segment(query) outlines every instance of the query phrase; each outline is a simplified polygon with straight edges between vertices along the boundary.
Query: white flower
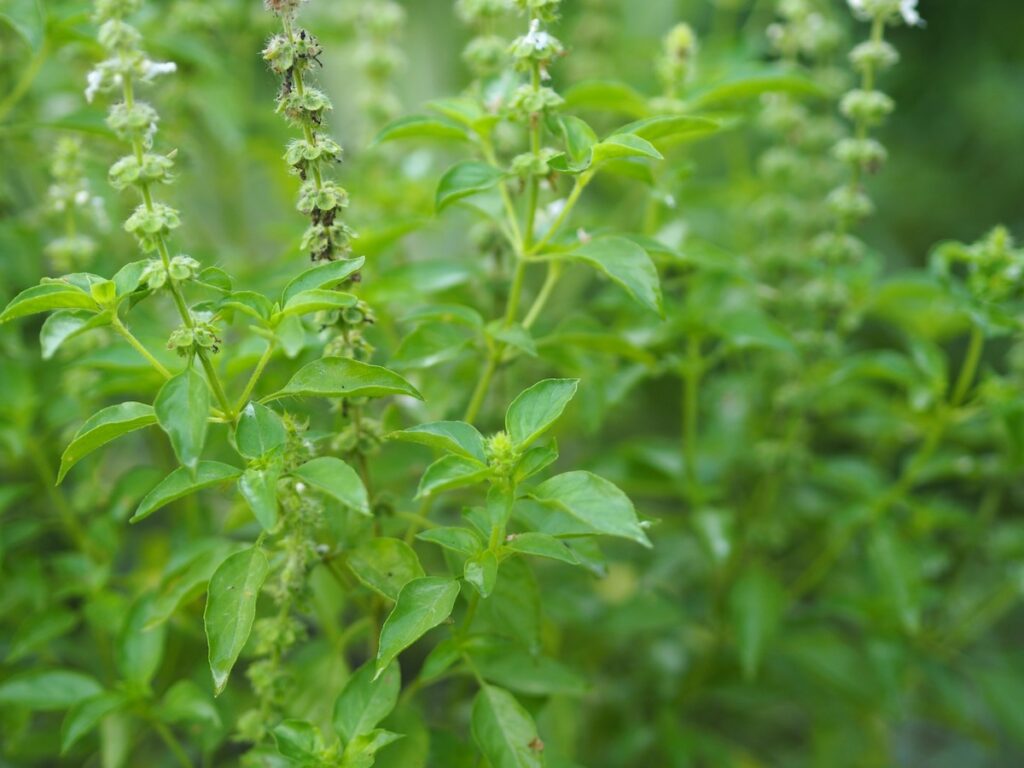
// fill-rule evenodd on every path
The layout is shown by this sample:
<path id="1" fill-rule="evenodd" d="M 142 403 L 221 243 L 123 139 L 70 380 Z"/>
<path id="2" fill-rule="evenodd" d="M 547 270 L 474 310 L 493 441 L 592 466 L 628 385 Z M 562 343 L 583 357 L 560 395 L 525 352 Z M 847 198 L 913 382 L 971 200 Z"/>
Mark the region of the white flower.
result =
<path id="1" fill-rule="evenodd" d="M 532 19 L 529 32 L 524 38 L 524 42 L 537 51 L 542 51 L 558 43 L 549 33 L 540 29 L 540 19 Z"/>
<path id="2" fill-rule="evenodd" d="M 89 72 L 87 76 L 87 87 L 85 91 L 85 97 L 87 102 L 91 103 L 96 95 L 102 87 L 104 76 L 103 71 L 96 69 Z"/>
<path id="3" fill-rule="evenodd" d="M 90 196 L 88 191 L 84 190 L 79 190 L 75 195 L 75 201 L 76 205 L 85 207 L 84 206 L 88 204 L 90 200 Z"/>
<path id="4" fill-rule="evenodd" d="M 176 73 L 177 69 L 177 65 L 173 62 L 156 62 L 146 59 L 142 63 L 142 79 L 147 82 L 160 75 Z"/>
<path id="5" fill-rule="evenodd" d="M 924 26 L 925 23 L 918 10 L 918 0 L 900 0 L 900 12 L 906 24 L 910 26 Z"/>

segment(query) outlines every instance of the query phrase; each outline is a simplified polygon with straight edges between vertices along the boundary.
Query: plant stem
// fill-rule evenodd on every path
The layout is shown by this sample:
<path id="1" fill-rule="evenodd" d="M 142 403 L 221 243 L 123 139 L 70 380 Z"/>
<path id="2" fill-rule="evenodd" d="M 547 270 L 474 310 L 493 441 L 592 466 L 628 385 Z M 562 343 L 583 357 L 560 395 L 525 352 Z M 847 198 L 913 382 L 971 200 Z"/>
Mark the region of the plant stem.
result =
<path id="1" fill-rule="evenodd" d="M 559 280 L 562 273 L 562 265 L 560 262 L 552 261 L 548 263 L 548 269 L 544 284 L 527 313 L 522 323 L 525 329 L 530 329 L 536 321 L 546 305 L 552 294 Z"/>
<path id="2" fill-rule="evenodd" d="M 972 327 L 967 353 L 951 399 L 951 406 L 957 407 L 963 404 L 977 373 L 984 347 L 984 335 L 980 327 Z"/>
<path id="3" fill-rule="evenodd" d="M 490 350 L 482 373 L 478 381 L 464 416 L 463 421 L 473 424 L 478 416 L 497 368 L 500 353 L 496 353 L 497 345 Z"/>
<path id="4" fill-rule="evenodd" d="M 152 718 L 151 724 L 177 761 L 184 768 L 192 768 L 193 764 L 190 758 L 180 743 L 168 727 L 163 723 Z"/>
<path id="5" fill-rule="evenodd" d="M 44 40 L 39 49 L 34 55 L 13 89 L 0 103 L 0 123 L 3 121 L 29 90 L 47 59 L 50 51 L 50 45 L 49 40 Z"/>
<path id="6" fill-rule="evenodd" d="M 691 501 L 696 497 L 698 484 L 697 461 L 697 445 L 699 437 L 699 390 L 703 373 L 702 340 L 695 332 L 688 336 L 687 355 L 683 370 L 683 452 L 688 490 Z"/>
<path id="7" fill-rule="evenodd" d="M 136 337 L 127 328 L 120 319 L 115 310 L 111 322 L 114 329 L 165 379 L 171 378 L 172 375 L 168 369 L 160 363 Z"/>
<path id="8" fill-rule="evenodd" d="M 593 177 L 594 171 L 588 170 L 578 176 L 564 206 L 556 219 L 550 226 L 545 234 L 529 251 L 530 256 L 543 252 L 543 250 L 558 233 L 576 206 L 583 192 Z"/>
<path id="9" fill-rule="evenodd" d="M 246 406 L 251 396 L 263 374 L 265 369 L 272 357 L 276 347 L 275 342 L 271 341 L 259 360 L 244 389 L 242 394 L 238 400 L 235 410 L 239 412 Z"/>

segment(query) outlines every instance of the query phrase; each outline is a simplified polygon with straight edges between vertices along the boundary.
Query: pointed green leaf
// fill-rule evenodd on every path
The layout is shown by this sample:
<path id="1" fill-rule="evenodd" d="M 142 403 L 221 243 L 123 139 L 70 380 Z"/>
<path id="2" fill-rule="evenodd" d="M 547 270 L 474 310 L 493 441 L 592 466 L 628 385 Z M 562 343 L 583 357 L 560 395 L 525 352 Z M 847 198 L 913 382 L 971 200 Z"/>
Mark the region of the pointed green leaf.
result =
<path id="1" fill-rule="evenodd" d="M 350 677 L 336 702 L 333 717 L 333 726 L 338 735 L 346 744 L 357 736 L 368 734 L 373 731 L 380 722 L 390 714 L 397 704 L 401 686 L 401 674 L 397 662 L 392 662 L 379 677 L 375 676 L 376 670 L 373 662 L 367 662 Z"/>
<path id="2" fill-rule="evenodd" d="M 493 591 L 496 583 L 498 572 L 498 562 L 494 553 L 490 550 L 485 550 L 467 559 L 464 568 L 464 577 L 467 583 L 471 584 L 480 594 L 484 598 L 489 597 Z"/>
<path id="3" fill-rule="evenodd" d="M 606 237 L 592 240 L 569 252 L 548 254 L 546 259 L 572 260 L 586 263 L 598 270 L 620 286 L 638 303 L 659 314 L 663 314 L 662 293 L 658 273 L 653 261 L 643 248 L 631 240 L 620 237 Z"/>
<path id="4" fill-rule="evenodd" d="M 702 117 L 686 115 L 671 115 L 650 118 L 625 125 L 615 131 L 615 135 L 624 134 L 629 134 L 637 136 L 649 142 L 654 142 L 667 139 L 697 138 L 713 134 L 721 130 L 722 124 L 718 121 Z"/>
<path id="5" fill-rule="evenodd" d="M 318 729 L 310 723 L 294 719 L 289 719 L 282 722 L 273 729 L 273 736 L 278 752 L 294 764 L 301 766 L 317 765 L 316 754 L 321 747 L 321 737 Z"/>
<path id="6" fill-rule="evenodd" d="M 484 446 L 484 438 L 476 428 L 464 422 L 454 421 L 442 421 L 413 427 L 389 434 L 390 438 L 421 444 L 437 450 L 459 455 L 482 463 L 486 461 Z"/>
<path id="7" fill-rule="evenodd" d="M 14 298 L 0 314 L 0 323 L 34 314 L 63 309 L 85 309 L 98 311 L 99 307 L 90 294 L 71 284 L 59 281 L 54 281 L 35 286 L 24 291 Z"/>
<path id="8" fill-rule="evenodd" d="M 266 468 L 250 468 L 245 470 L 238 482 L 238 488 L 253 514 L 264 530 L 269 532 L 277 526 L 279 509 L 277 495 L 277 484 L 279 477 L 279 471 L 275 466 Z"/>
<path id="9" fill-rule="evenodd" d="M 403 588 L 393 609 L 382 628 L 376 663 L 376 675 L 380 675 L 402 651 L 409 647 L 428 631 L 447 619 L 451 613 L 460 590 L 459 583 L 453 579 L 437 577 L 426 577 L 412 580 Z"/>
<path id="10" fill-rule="evenodd" d="M 353 306 L 357 303 L 357 297 L 351 294 L 337 291 L 314 289 L 299 293 L 290 298 L 276 317 L 282 318 L 290 316 L 299 316 L 322 311 L 329 311 L 347 308 Z"/>
<path id="11" fill-rule="evenodd" d="M 347 564 L 350 570 L 362 584 L 390 600 L 396 601 L 406 584 L 425 575 L 424 571 L 414 550 L 402 540 L 385 537 L 376 537 L 362 543 L 349 553 Z"/>
<path id="12" fill-rule="evenodd" d="M 557 560 L 573 565 L 580 565 L 581 562 L 575 553 L 567 546 L 565 542 L 547 534 L 534 532 L 528 532 L 511 535 L 506 544 L 506 548 L 519 554 L 530 555 Z"/>
<path id="13" fill-rule="evenodd" d="M 621 134 L 614 134 L 592 147 L 591 154 L 591 166 L 597 166 L 610 160 L 634 157 L 640 157 L 660 160 L 664 159 L 660 152 L 649 142 L 634 134 L 625 133 Z"/>
<path id="14" fill-rule="evenodd" d="M 548 430 L 561 415 L 577 392 L 579 381 L 575 379 L 548 379 L 537 383 L 519 394 L 508 408 L 505 420 L 506 430 L 516 448 L 520 450 L 528 446 Z"/>
<path id="15" fill-rule="evenodd" d="M 433 495 L 444 491 L 475 484 L 482 481 L 490 472 L 490 468 L 473 459 L 469 459 L 458 455 L 449 455 L 440 459 L 429 466 L 422 477 L 417 492 L 417 498 Z"/>
<path id="16" fill-rule="evenodd" d="M 480 750 L 493 768 L 540 768 L 544 765 L 543 754 L 543 745 L 532 717 L 512 695 L 503 689 L 490 685 L 484 685 L 474 699 L 471 722 L 473 738 Z"/>
<path id="17" fill-rule="evenodd" d="M 539 519 L 535 521 L 540 532 L 558 536 L 602 534 L 629 539 L 648 547 L 652 545 L 639 523 L 632 503 L 622 491 L 609 481 L 585 471 L 573 471 L 553 477 L 533 489 L 530 495 L 546 507 Z"/>
<path id="18" fill-rule="evenodd" d="M 380 144 L 392 141 L 406 139 L 437 139 L 469 141 L 469 133 L 465 128 L 453 122 L 435 117 L 419 116 L 407 116 L 399 119 L 385 126 L 374 139 L 373 144 Z"/>
<path id="19" fill-rule="evenodd" d="M 326 456 L 316 458 L 295 469 L 291 474 L 311 486 L 335 499 L 347 507 L 361 514 L 368 516 L 372 514 L 366 489 L 357 472 L 340 458 Z"/>
<path id="20" fill-rule="evenodd" d="M 119 693 L 104 692 L 92 697 L 80 701 L 69 709 L 61 725 L 61 755 L 65 754 L 79 741 L 95 729 L 106 716 L 126 705 L 125 697 Z"/>
<path id="21" fill-rule="evenodd" d="M 28 672 L 15 675 L 0 683 L 0 706 L 9 705 L 21 707 L 34 711 L 57 711 L 66 709 L 84 700 L 100 694 L 103 689 L 93 678 L 72 670 L 49 669 Z"/>
<path id="22" fill-rule="evenodd" d="M 736 583 L 729 597 L 729 606 L 737 643 L 741 665 L 745 677 L 750 681 L 756 677 L 768 645 L 776 634 L 785 602 L 785 593 L 783 588 L 771 574 L 761 567 L 747 571 Z"/>
<path id="23" fill-rule="evenodd" d="M 418 534 L 416 539 L 435 544 L 444 548 L 464 555 L 471 556 L 478 553 L 483 547 L 483 538 L 472 529 L 461 527 L 439 527 L 429 529 Z"/>
<path id="24" fill-rule="evenodd" d="M 266 406 L 251 401 L 240 413 L 235 435 L 236 444 L 240 454 L 249 459 L 258 459 L 283 446 L 287 440 L 287 433 L 283 422 L 278 414 Z"/>
<path id="25" fill-rule="evenodd" d="M 176 455 L 183 465 L 193 470 L 197 467 L 206 439 L 210 409 L 210 390 L 205 380 L 191 367 L 165 382 L 158 394 L 154 406 L 157 420 L 169 437 Z"/>
<path id="26" fill-rule="evenodd" d="M 462 199 L 495 187 L 503 179 L 503 173 L 495 167 L 485 163 L 474 161 L 466 161 L 457 164 L 448 170 L 442 177 L 437 188 L 435 201 L 438 214 L 449 206 Z"/>
<path id="27" fill-rule="evenodd" d="M 271 400 L 292 396 L 315 396 L 333 398 L 372 397 L 384 397 L 394 395 L 403 395 L 423 399 L 415 387 L 398 374 L 385 368 L 339 357 L 328 357 L 307 364 L 294 375 L 285 388 L 267 399 Z"/>
<path id="28" fill-rule="evenodd" d="M 118 649 L 117 664 L 122 679 L 131 684 L 143 689 L 149 685 L 156 674 L 163 659 L 166 624 L 151 625 L 150 621 L 154 598 L 150 595 L 146 595 L 135 602 L 127 615 L 118 639 Z"/>
<path id="29" fill-rule="evenodd" d="M 255 616 L 256 606 L 260 591 L 269 571 L 268 559 L 261 549 L 254 547 L 237 553 L 227 558 L 218 568 L 211 579 L 204 617 L 204 621 L 209 651 L 209 661 L 215 688 L 215 693 L 219 695 L 225 688 L 230 673 L 249 637 Z"/>
<path id="30" fill-rule="evenodd" d="M 142 403 L 128 402 L 103 409 L 84 423 L 63 453 L 57 483 L 61 482 L 69 470 L 79 461 L 90 453 L 121 436 L 157 423 L 157 417 L 153 407 Z"/>
<path id="31" fill-rule="evenodd" d="M 297 295 L 306 291 L 321 289 L 338 285 L 350 277 L 365 265 L 365 257 L 358 257 L 353 259 L 332 261 L 311 268 L 302 273 L 288 283 L 282 293 L 281 304 L 285 305 Z"/>
<path id="32" fill-rule="evenodd" d="M 40 331 L 40 341 L 42 356 L 44 360 L 52 359 L 61 346 L 67 341 L 90 330 L 109 325 L 112 317 L 112 312 L 108 310 L 98 313 L 70 310 L 58 310 L 49 316 L 44 322 Z"/>
<path id="33" fill-rule="evenodd" d="M 136 523 L 146 518 L 169 503 L 200 490 L 231 481 L 239 477 L 242 471 L 230 465 L 212 461 L 201 461 L 198 465 L 194 474 L 184 467 L 175 470 L 163 480 L 144 497 L 130 520 L 131 523 Z"/>

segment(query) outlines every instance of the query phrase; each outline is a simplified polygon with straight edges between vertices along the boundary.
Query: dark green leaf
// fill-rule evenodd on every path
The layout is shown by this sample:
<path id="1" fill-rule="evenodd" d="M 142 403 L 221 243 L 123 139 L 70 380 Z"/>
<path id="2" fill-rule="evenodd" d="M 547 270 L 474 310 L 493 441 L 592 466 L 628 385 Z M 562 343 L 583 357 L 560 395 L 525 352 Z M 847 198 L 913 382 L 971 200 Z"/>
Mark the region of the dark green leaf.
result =
<path id="1" fill-rule="evenodd" d="M 659 314 L 663 313 L 661 287 L 656 267 L 647 252 L 633 241 L 620 237 L 607 237 L 592 240 L 569 252 L 547 254 L 544 258 L 582 261 L 599 270 L 624 289 L 635 301 Z"/>
<path id="2" fill-rule="evenodd" d="M 629 539 L 648 547 L 652 545 L 638 522 L 634 508 L 628 497 L 612 483 L 589 472 L 574 471 L 553 477 L 533 489 L 531 496 L 547 508 L 535 522 L 540 532 L 556 536 L 602 534 Z"/>
<path id="3" fill-rule="evenodd" d="M 240 453 L 245 457 L 251 459 L 259 459 L 284 445 L 287 440 L 287 433 L 283 422 L 276 412 L 261 404 L 251 401 L 240 413 L 235 435 L 236 444 Z"/>
<path id="4" fill-rule="evenodd" d="M 381 632 L 376 664 L 377 676 L 381 675 L 396 657 L 428 631 L 447 619 L 451 613 L 460 590 L 458 582 L 451 579 L 438 577 L 423 577 L 409 582 L 403 588 L 391 613 L 385 622 Z"/>
<path id="5" fill-rule="evenodd" d="M 325 456 L 316 458 L 293 470 L 293 475 L 318 490 L 330 496 L 345 506 L 363 515 L 370 516 L 371 512 L 367 490 L 357 472 L 342 460 L 335 457 Z"/>
<path id="6" fill-rule="evenodd" d="M 79 461 L 90 453 L 121 436 L 157 423 L 157 417 L 154 408 L 142 403 L 128 402 L 103 409 L 84 423 L 63 453 L 57 483 L 61 482 L 69 470 Z"/>
<path id="7" fill-rule="evenodd" d="M 448 455 L 438 460 L 429 466 L 421 478 L 417 493 L 417 498 L 427 497 L 441 492 L 479 483 L 489 474 L 490 469 L 476 460 L 457 455 Z"/>
<path id="8" fill-rule="evenodd" d="M 402 590 L 408 583 L 425 575 L 415 551 L 403 541 L 386 537 L 377 537 L 364 542 L 350 552 L 347 561 L 348 567 L 360 582 L 377 593 L 393 601 L 397 601 Z"/>
<path id="9" fill-rule="evenodd" d="M 188 368 L 165 383 L 158 394 L 154 406 L 157 420 L 169 437 L 176 455 L 181 463 L 193 471 L 197 468 L 206 439 L 210 409 L 210 391 L 205 379 L 192 369 Z"/>
<path id="10" fill-rule="evenodd" d="M 402 377 L 388 369 L 360 362 L 348 358 L 329 357 L 307 364 L 295 374 L 283 390 L 271 396 L 268 400 L 292 396 L 315 396 L 333 398 L 372 397 L 384 397 L 394 395 L 405 395 L 422 400 L 418 390 Z"/>
<path id="11" fill-rule="evenodd" d="M 397 662 L 392 662 L 380 676 L 376 676 L 375 665 L 371 662 L 365 664 L 350 677 L 335 705 L 333 717 L 333 727 L 344 743 L 348 743 L 357 736 L 368 734 L 396 707 L 401 686 L 401 674 Z"/>
<path id="12" fill-rule="evenodd" d="M 287 284 L 282 294 L 281 304 L 286 305 L 297 295 L 306 291 L 321 289 L 338 285 L 350 277 L 365 265 L 365 257 L 358 257 L 353 259 L 332 261 L 310 268 L 293 279 Z"/>
<path id="13" fill-rule="evenodd" d="M 484 448 L 484 438 L 476 428 L 464 422 L 452 421 L 443 421 L 422 425 L 391 433 L 391 438 L 424 445 L 433 449 L 455 454 L 484 463 L 486 459 Z"/>
<path id="14" fill-rule="evenodd" d="M 142 499 L 130 522 L 137 523 L 173 501 L 203 489 L 234 480 L 241 475 L 242 471 L 230 465 L 212 461 L 201 461 L 198 465 L 194 474 L 184 467 L 174 471 L 163 480 Z"/>
<path id="15" fill-rule="evenodd" d="M 472 712 L 472 731 L 475 742 L 493 768 L 543 768 L 543 745 L 532 717 L 512 695 L 503 689 L 490 685 L 484 685 L 474 700 Z"/>

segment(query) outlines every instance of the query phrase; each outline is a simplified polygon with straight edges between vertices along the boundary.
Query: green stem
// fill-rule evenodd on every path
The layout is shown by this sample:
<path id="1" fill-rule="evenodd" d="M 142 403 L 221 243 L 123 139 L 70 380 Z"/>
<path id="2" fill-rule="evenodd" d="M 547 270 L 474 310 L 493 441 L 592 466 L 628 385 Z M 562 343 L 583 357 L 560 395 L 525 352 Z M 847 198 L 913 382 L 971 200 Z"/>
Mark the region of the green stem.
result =
<path id="1" fill-rule="evenodd" d="M 80 551 L 98 560 L 102 554 L 101 550 L 93 544 L 80 522 L 77 515 L 57 486 L 55 473 L 44 450 L 35 439 L 30 438 L 27 443 L 28 455 L 57 516 L 69 539 Z"/>
<path id="2" fill-rule="evenodd" d="M 699 437 L 699 391 L 703 373 L 702 340 L 696 333 L 691 333 L 688 338 L 686 359 L 683 372 L 683 432 L 684 438 L 683 451 L 687 484 L 691 499 L 696 498 L 698 485 L 697 462 L 697 445 Z"/>
<path id="3" fill-rule="evenodd" d="M 210 384 L 216 398 L 220 404 L 228 421 L 234 421 L 237 416 L 221 383 L 220 379 L 214 366 L 204 352 L 199 351 L 197 355 L 206 373 Z"/>
<path id="4" fill-rule="evenodd" d="M 163 723 L 155 719 L 151 721 L 153 727 L 182 768 L 192 768 L 193 764 L 190 758 L 180 743 L 168 727 Z"/>
<path id="5" fill-rule="evenodd" d="M 972 328 L 967 353 L 951 399 L 951 406 L 957 407 L 963 404 L 977 373 L 984 347 L 984 334 L 981 329 L 976 326 Z"/>
<path id="6" fill-rule="evenodd" d="M 120 334 L 162 377 L 166 379 L 171 378 L 172 375 L 168 369 L 160 363 L 138 339 L 127 328 L 120 319 L 115 310 L 112 318 L 111 323 L 116 332 Z"/>
<path id="7" fill-rule="evenodd" d="M 246 406 L 250 398 L 274 353 L 276 346 L 275 342 L 271 341 L 258 362 L 244 389 L 242 394 L 238 400 L 235 410 L 239 412 Z"/>
<path id="8" fill-rule="evenodd" d="M 48 40 L 44 40 L 38 51 L 34 55 L 12 91 L 0 103 L 0 124 L 4 121 L 8 115 L 27 93 L 35 80 L 48 57 L 50 45 Z"/>
<path id="9" fill-rule="evenodd" d="M 588 170 L 578 176 L 564 206 L 556 219 L 552 223 L 543 237 L 529 250 L 528 255 L 535 255 L 543 252 L 543 250 L 558 233 L 576 206 L 583 192 L 593 178 L 594 171 Z"/>
<path id="10" fill-rule="evenodd" d="M 544 284 L 527 313 L 523 321 L 524 328 L 530 329 L 536 321 L 549 300 L 559 280 L 562 273 L 562 265 L 560 262 L 552 261 L 548 265 L 548 269 Z"/>
<path id="11" fill-rule="evenodd" d="M 500 352 L 498 346 L 494 346 L 490 350 L 484 366 L 464 416 L 463 420 L 471 424 L 475 422 L 485 399 L 498 364 Z"/>

